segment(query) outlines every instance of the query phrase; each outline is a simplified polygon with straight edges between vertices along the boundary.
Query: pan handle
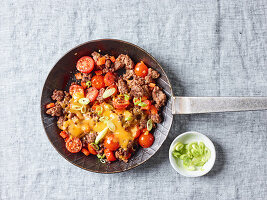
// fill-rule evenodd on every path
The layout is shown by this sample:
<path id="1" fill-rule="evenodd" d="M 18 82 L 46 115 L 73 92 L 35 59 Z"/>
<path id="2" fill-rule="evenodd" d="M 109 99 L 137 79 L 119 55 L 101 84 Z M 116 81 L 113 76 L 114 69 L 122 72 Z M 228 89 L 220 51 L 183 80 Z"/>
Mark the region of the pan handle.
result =
<path id="1" fill-rule="evenodd" d="M 187 114 L 202 113 L 221 112 L 240 111 L 259 110 L 263 110 L 267 109 L 267 97 L 172 97 L 172 113 L 175 114 Z"/>

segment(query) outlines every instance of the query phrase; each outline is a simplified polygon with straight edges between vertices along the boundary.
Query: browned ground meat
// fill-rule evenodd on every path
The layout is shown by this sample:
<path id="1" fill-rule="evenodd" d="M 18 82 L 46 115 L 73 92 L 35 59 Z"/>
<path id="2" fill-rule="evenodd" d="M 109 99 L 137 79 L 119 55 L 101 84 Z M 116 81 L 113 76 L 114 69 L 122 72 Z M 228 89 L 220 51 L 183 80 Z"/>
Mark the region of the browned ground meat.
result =
<path id="1" fill-rule="evenodd" d="M 65 116 L 60 116 L 58 119 L 57 123 L 58 127 L 62 127 L 63 125 L 64 120 L 65 122 L 64 117 Z"/>
<path id="2" fill-rule="evenodd" d="M 128 80 L 127 82 L 130 88 L 131 88 L 137 85 L 141 86 L 145 85 L 145 79 L 141 77 L 137 76 L 133 76 L 133 79 L 132 80 Z"/>
<path id="3" fill-rule="evenodd" d="M 58 117 L 62 115 L 63 113 L 62 112 L 62 108 L 60 104 L 56 103 L 55 102 L 55 106 L 51 108 L 50 108 L 45 112 L 48 114 L 52 116 L 58 116 Z"/>
<path id="4" fill-rule="evenodd" d="M 148 76 L 151 76 L 153 78 L 151 79 L 155 79 L 159 78 L 160 74 L 156 71 L 151 68 L 149 68 L 148 71 Z"/>
<path id="5" fill-rule="evenodd" d="M 147 126 L 147 119 L 144 117 L 142 117 L 139 123 L 139 127 L 142 129 L 146 128 Z"/>
<path id="6" fill-rule="evenodd" d="M 98 52 L 94 52 L 90 55 L 92 55 L 94 61 L 97 62 L 97 61 L 101 56 Z"/>
<path id="7" fill-rule="evenodd" d="M 82 80 L 80 81 L 86 82 L 90 81 L 92 77 L 92 74 L 91 73 L 87 74 L 89 73 L 82 73 Z"/>
<path id="8" fill-rule="evenodd" d="M 105 144 L 101 143 L 97 146 L 99 146 L 99 149 L 95 151 L 98 153 L 96 154 L 103 155 L 104 151 L 104 145 Z"/>
<path id="9" fill-rule="evenodd" d="M 64 92 L 61 90 L 56 90 L 56 88 L 53 92 L 53 93 L 51 97 L 53 100 L 60 101 L 64 98 Z"/>
<path id="10" fill-rule="evenodd" d="M 157 86 L 155 86 L 152 92 L 152 97 L 153 99 L 156 103 L 155 107 L 158 108 L 159 108 L 164 105 L 165 105 L 166 101 L 166 96 L 161 89 Z"/>
<path id="11" fill-rule="evenodd" d="M 118 79 L 117 87 L 118 85 L 118 89 L 120 93 L 121 94 L 128 94 L 129 90 L 128 91 L 128 87 L 125 81 L 121 78 Z"/>
<path id="12" fill-rule="evenodd" d="M 124 158 L 128 157 L 129 153 L 130 153 L 130 149 L 128 147 L 127 150 L 122 149 L 124 148 L 119 148 L 119 149 L 115 151 L 115 157 L 119 160 L 123 160 L 125 162 L 129 162 L 127 161 L 129 160 Z"/>
<path id="13" fill-rule="evenodd" d="M 91 132 L 87 134 L 82 138 L 87 144 L 94 143 L 97 136 L 97 133 L 95 132 Z"/>
<path id="14" fill-rule="evenodd" d="M 99 93 L 96 99 L 97 100 L 101 103 L 104 102 L 103 93 L 105 92 L 105 88 L 101 88 L 99 91 Z"/>
<path id="15" fill-rule="evenodd" d="M 159 114 L 155 113 L 157 114 L 152 114 L 151 116 L 151 120 L 156 123 L 161 123 L 161 119 L 162 120 Z"/>
<path id="16" fill-rule="evenodd" d="M 123 74 L 123 79 L 128 82 L 129 80 L 133 80 L 134 76 L 136 76 L 134 72 L 134 70 L 126 70 L 126 72 L 127 73 Z"/>
<path id="17" fill-rule="evenodd" d="M 115 71 L 124 67 L 127 69 L 133 69 L 134 67 L 134 63 L 130 57 L 128 55 L 120 54 L 116 60 L 115 63 L 114 68 L 115 66 Z"/>
<path id="18" fill-rule="evenodd" d="M 139 98 L 145 96 L 149 97 L 151 96 L 149 88 L 147 85 L 134 85 L 131 87 L 130 96 L 133 97 Z"/>

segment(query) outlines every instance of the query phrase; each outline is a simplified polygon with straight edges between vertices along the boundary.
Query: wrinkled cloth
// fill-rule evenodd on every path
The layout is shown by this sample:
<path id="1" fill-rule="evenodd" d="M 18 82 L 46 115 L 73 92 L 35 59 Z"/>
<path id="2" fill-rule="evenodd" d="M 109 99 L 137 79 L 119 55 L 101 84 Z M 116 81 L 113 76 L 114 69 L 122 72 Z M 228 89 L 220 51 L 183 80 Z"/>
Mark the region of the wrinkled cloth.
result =
<path id="1" fill-rule="evenodd" d="M 0 8 L 0 64 L 1 68 L 0 79 L 1 83 L 0 98 L 1 102 L 0 141 L 0 200 L 13 199 L 114 199 L 228 199 L 265 199 L 267 195 L 267 158 L 266 154 L 267 132 L 267 111 L 258 111 L 175 116 L 171 130 L 161 149 L 146 163 L 128 172 L 116 174 L 97 174 L 83 170 L 69 163 L 57 153 L 50 143 L 43 129 L 40 117 L 40 98 L 43 85 L 48 73 L 60 57 L 77 45 L 93 39 L 106 38 L 116 38 L 136 44 L 151 53 L 163 66 L 172 84 L 174 94 L 182 96 L 267 96 L 267 0 L 230 0 L 154 1 L 142 0 L 106 1 L 22 0 L 16 1 L 2 0 Z M 198 178 L 187 178 L 177 174 L 168 162 L 168 146 L 177 135 L 190 130 L 198 131 L 207 135 L 215 144 L 217 155 L 215 166 L 208 175 Z"/>

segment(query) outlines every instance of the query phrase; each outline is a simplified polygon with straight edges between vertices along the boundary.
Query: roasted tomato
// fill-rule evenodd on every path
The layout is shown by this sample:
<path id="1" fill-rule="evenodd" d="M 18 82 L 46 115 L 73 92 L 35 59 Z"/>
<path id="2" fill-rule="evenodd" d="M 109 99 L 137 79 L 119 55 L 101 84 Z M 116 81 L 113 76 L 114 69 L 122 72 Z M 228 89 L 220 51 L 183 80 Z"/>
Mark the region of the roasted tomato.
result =
<path id="1" fill-rule="evenodd" d="M 151 106 L 151 101 L 150 100 L 146 100 L 142 102 L 147 105 L 142 107 L 140 108 L 144 110 L 149 110 Z"/>
<path id="2" fill-rule="evenodd" d="M 88 149 L 91 154 L 96 155 L 97 155 L 97 153 L 95 149 L 92 145 L 93 144 L 88 144 Z"/>
<path id="3" fill-rule="evenodd" d="M 105 87 L 104 78 L 102 75 L 97 75 L 93 76 L 91 80 L 92 86 L 96 88 L 96 89 L 100 89 Z"/>
<path id="4" fill-rule="evenodd" d="M 113 134 L 108 136 L 107 136 L 104 141 L 104 146 L 105 148 L 110 150 L 113 151 L 117 150 L 119 147 L 119 143 L 117 139 L 115 138 Z"/>
<path id="5" fill-rule="evenodd" d="M 90 73 L 94 68 L 94 61 L 91 57 L 87 56 L 83 56 L 85 57 L 80 58 L 77 63 L 76 66 L 77 70 L 78 70 L 83 73 Z"/>
<path id="6" fill-rule="evenodd" d="M 147 148 L 151 146 L 153 144 L 154 140 L 154 136 L 150 133 L 147 131 L 143 133 L 142 133 L 139 138 L 139 142 L 140 146 L 144 147 L 142 148 Z"/>
<path id="7" fill-rule="evenodd" d="M 69 89 L 69 90 L 70 95 L 74 96 L 72 95 L 78 92 L 82 94 L 84 94 L 84 90 L 82 86 L 78 85 L 71 85 Z"/>
<path id="8" fill-rule="evenodd" d="M 135 74 L 138 76 L 145 77 L 148 73 L 148 68 L 143 62 L 142 60 L 141 62 L 137 63 L 135 67 Z"/>
<path id="9" fill-rule="evenodd" d="M 86 98 L 89 99 L 90 102 L 93 102 L 97 97 L 99 93 L 99 92 L 96 88 L 92 87 L 90 87 L 90 88 L 86 90 Z"/>
<path id="10" fill-rule="evenodd" d="M 116 160 L 116 158 L 114 154 L 114 152 L 109 149 L 105 149 L 104 152 L 104 153 L 106 156 L 107 160 L 111 162 Z"/>
<path id="11" fill-rule="evenodd" d="M 77 153 L 77 152 L 81 151 L 82 147 L 82 143 L 80 139 L 78 138 L 73 137 L 69 137 L 66 141 L 66 147 L 69 152 L 73 153 Z"/>
<path id="12" fill-rule="evenodd" d="M 115 82 L 116 78 L 116 76 L 111 72 L 110 72 L 106 73 L 106 75 L 104 77 L 104 82 L 106 86 L 110 86 L 111 85 Z"/>
<path id="13" fill-rule="evenodd" d="M 117 97 L 113 99 L 113 106 L 117 109 L 121 110 L 127 108 L 130 103 L 129 100 L 125 100 L 125 97 L 122 95 L 121 95 L 117 96 Z"/>

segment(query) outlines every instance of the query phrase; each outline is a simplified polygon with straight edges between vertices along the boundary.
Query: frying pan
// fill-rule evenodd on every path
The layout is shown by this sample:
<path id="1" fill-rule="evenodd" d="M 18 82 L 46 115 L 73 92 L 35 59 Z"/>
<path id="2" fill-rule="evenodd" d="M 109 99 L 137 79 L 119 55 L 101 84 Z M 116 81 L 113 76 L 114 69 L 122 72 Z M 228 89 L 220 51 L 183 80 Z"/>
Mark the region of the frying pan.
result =
<path id="1" fill-rule="evenodd" d="M 48 137 L 48 138 L 56 150 L 67 160 L 73 164 L 83 169 L 99 173 L 112 173 L 125 171 L 133 168 L 143 163 L 153 156 L 159 149 L 167 137 L 169 130 L 170 130 L 173 118 L 173 114 L 186 114 L 212 112 L 236 111 L 249 110 L 254 110 L 267 109 L 267 97 L 174 97 L 169 79 L 160 64 L 148 53 L 146 51 L 135 45 L 124 41 L 112 39 L 102 39 L 87 42 L 76 47 L 68 52 L 58 61 L 50 72 L 45 82 L 42 93 L 41 100 L 41 116 L 44 128 Z M 55 117 L 48 116 L 45 112 L 45 105 L 52 101 L 50 97 L 54 89 L 61 89 L 66 90 L 71 82 L 74 75 L 73 71 L 79 58 L 86 55 L 90 55 L 93 51 L 101 50 L 101 54 L 107 54 L 117 56 L 120 54 L 128 54 L 136 64 L 140 59 L 150 67 L 158 71 L 161 75 L 157 82 L 158 85 L 163 88 L 164 91 L 167 96 L 167 103 L 162 110 L 163 122 L 157 125 L 157 127 L 154 132 L 155 142 L 150 148 L 140 148 L 127 164 L 121 161 L 113 162 L 110 164 L 100 162 L 96 156 L 85 156 L 81 153 L 72 154 L 66 150 L 64 141 L 59 135 L 60 131 L 57 126 L 57 121 Z"/>

